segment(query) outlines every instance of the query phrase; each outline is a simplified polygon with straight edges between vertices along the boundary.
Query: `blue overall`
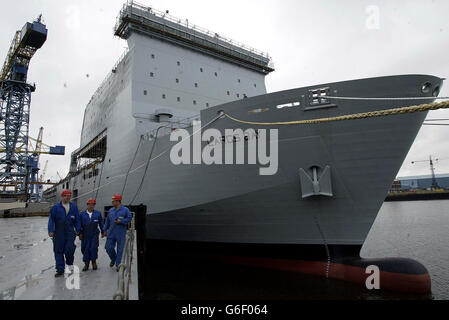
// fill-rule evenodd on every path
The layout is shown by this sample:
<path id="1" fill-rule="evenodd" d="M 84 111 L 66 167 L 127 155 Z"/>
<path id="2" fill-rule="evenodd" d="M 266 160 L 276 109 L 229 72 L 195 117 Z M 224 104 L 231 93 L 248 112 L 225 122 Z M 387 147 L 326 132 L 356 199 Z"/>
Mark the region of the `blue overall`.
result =
<path id="1" fill-rule="evenodd" d="M 70 208 L 68 214 L 67 214 L 61 202 L 52 207 L 49 218 L 48 225 L 48 233 L 54 233 L 53 239 L 53 247 L 56 263 L 56 268 L 57 272 L 64 272 L 65 264 L 69 265 L 73 265 L 75 249 L 76 249 L 75 243 L 76 233 L 77 231 L 79 233 L 81 229 L 79 212 L 77 206 L 70 202 Z"/>
<path id="2" fill-rule="evenodd" d="M 98 256 L 99 238 L 99 234 L 104 232 L 103 218 L 99 211 L 94 210 L 92 214 L 91 218 L 89 218 L 89 214 L 85 210 L 80 214 L 82 239 L 81 242 L 81 251 L 83 255 L 83 262 L 87 262 L 97 260 Z"/>
<path id="3" fill-rule="evenodd" d="M 128 208 L 121 206 L 116 212 L 116 208 L 111 208 L 108 213 L 106 220 L 105 226 L 105 230 L 107 233 L 107 239 L 106 243 L 105 248 L 112 262 L 116 262 L 115 263 L 117 267 L 120 265 L 122 257 L 123 249 L 126 239 L 127 224 L 131 222 L 132 216 Z M 119 225 L 114 222 L 117 219 L 121 220 L 120 221 Z M 114 250 L 117 243 L 117 252 Z"/>

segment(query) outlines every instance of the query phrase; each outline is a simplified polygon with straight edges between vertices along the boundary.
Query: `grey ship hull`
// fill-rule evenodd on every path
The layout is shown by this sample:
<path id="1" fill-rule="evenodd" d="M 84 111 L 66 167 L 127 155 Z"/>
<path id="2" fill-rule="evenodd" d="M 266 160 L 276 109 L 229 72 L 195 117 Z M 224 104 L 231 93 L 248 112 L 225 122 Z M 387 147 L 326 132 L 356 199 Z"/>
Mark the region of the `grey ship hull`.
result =
<path id="1" fill-rule="evenodd" d="M 259 176 L 259 165 L 173 165 L 167 152 L 151 163 L 144 179 L 143 188 L 132 205 L 143 204 L 148 207 L 147 226 L 147 239 L 157 241 L 174 241 L 194 244 L 265 245 L 306 245 L 310 248 L 327 243 L 332 247 L 346 246 L 357 251 L 364 242 L 389 189 L 409 150 L 427 114 L 426 112 L 376 118 L 308 125 L 299 125 L 257 128 L 236 123 L 226 118 L 215 121 L 207 128 L 226 129 L 279 129 L 279 171 L 273 176 Z M 430 82 L 434 87 L 441 86 L 442 80 L 433 76 L 409 75 L 358 80 L 328 84 L 274 93 L 241 100 L 201 111 L 202 124 L 208 123 L 222 110 L 236 118 L 259 122 L 287 121 L 337 116 L 406 106 L 433 101 L 431 93 L 423 94 L 421 90 L 423 83 Z M 74 176 L 70 181 L 79 196 L 77 202 L 82 209 L 88 198 L 97 195 L 97 208 L 109 207 L 111 195 L 122 190 L 124 183 L 124 175 L 128 170 L 137 146 L 137 136 L 134 132 L 118 144 L 109 142 L 106 158 L 122 155 L 121 165 L 113 171 L 105 167 L 100 178 L 101 189 L 96 192 L 91 185 L 80 186 L 81 176 Z M 318 196 L 302 199 L 299 168 L 307 168 L 312 165 L 330 166 L 333 197 Z M 331 93 L 341 96 L 372 97 L 407 97 L 430 96 L 427 100 L 367 101 L 338 100 L 329 105 L 305 110 L 310 89 L 328 87 Z M 145 169 L 141 166 L 129 175 L 124 194 L 124 204 L 128 205 L 136 193 Z M 146 162 L 154 141 L 142 142 L 132 169 Z M 169 141 L 169 135 L 157 138 L 152 158 L 161 154 L 176 143 Z M 277 109 L 276 105 L 300 100 L 302 107 Z M 65 185 L 59 185 L 54 200 L 59 200 L 59 194 Z M 256 108 L 267 108 L 266 112 L 252 113 Z"/>
<path id="2" fill-rule="evenodd" d="M 149 239 L 221 243 L 276 244 L 301 244 L 362 245 L 372 225 L 389 189 L 407 154 L 427 114 L 417 113 L 396 116 L 310 125 L 290 126 L 279 126 L 279 172 L 273 176 L 259 176 L 259 166 L 239 165 L 207 165 L 173 166 L 167 154 L 151 163 L 144 190 L 136 203 L 146 203 L 150 211 L 147 230 Z M 330 117 L 411 105 L 413 101 L 337 101 L 335 107 L 305 111 L 299 108 L 290 108 L 286 110 L 271 110 L 275 106 L 307 94 L 310 87 L 257 97 L 216 107 L 202 112 L 202 124 L 206 123 L 222 110 L 240 119 L 261 122 L 286 121 Z M 422 96 L 420 89 L 423 83 L 430 80 L 439 84 L 441 79 L 425 76 L 404 76 L 362 80 L 323 85 L 315 87 L 329 87 L 346 96 L 375 97 Z M 319 196 L 303 199 L 300 182 L 299 169 L 317 165 L 331 167 L 332 197 Z M 245 126 L 227 119 L 221 119 L 210 126 L 219 130 L 240 128 L 245 129 L 255 126 Z M 157 141 L 156 155 L 171 145 L 165 137 Z M 271 111 L 248 115 L 255 106 L 266 106 Z"/>

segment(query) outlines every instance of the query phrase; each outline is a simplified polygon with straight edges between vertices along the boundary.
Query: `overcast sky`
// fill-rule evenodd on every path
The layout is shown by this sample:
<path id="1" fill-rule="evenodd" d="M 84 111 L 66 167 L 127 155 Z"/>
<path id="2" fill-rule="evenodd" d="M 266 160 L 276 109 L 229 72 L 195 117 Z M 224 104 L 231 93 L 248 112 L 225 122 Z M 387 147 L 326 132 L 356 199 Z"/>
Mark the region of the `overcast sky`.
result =
<path id="1" fill-rule="evenodd" d="M 338 81 L 399 74 L 429 74 L 449 79 L 449 0 L 387 1 L 361 1 L 238 0 L 217 1 L 213 0 L 151 0 L 138 1 L 159 10 L 170 10 L 170 14 L 233 39 L 269 53 L 274 60 L 276 71 L 266 78 L 268 92 Z M 1 0 L 0 23 L 0 62 L 4 60 L 16 30 L 21 29 L 25 22 L 34 20 L 41 13 L 49 31 L 47 41 L 32 60 L 28 80 L 37 84 L 37 91 L 32 95 L 30 135 L 36 138 L 40 127 L 44 126 L 44 143 L 51 145 L 66 145 L 66 156 L 41 156 L 41 165 L 49 160 L 46 179 L 57 180 L 57 171 L 64 177 L 68 172 L 71 152 L 79 147 L 83 115 L 86 104 L 126 47 L 126 41 L 113 37 L 113 28 L 118 14 L 125 0 Z M 436 173 L 449 173 L 449 127 L 423 126 L 400 171 L 399 176 L 426 174 L 430 173 L 428 163 L 411 165 L 411 161 L 425 159 L 431 154 L 441 159 L 436 165 Z M 427 118 L 449 118 L 449 111 L 432 111 Z M 449 84 L 445 84 L 440 96 L 449 96 Z"/>

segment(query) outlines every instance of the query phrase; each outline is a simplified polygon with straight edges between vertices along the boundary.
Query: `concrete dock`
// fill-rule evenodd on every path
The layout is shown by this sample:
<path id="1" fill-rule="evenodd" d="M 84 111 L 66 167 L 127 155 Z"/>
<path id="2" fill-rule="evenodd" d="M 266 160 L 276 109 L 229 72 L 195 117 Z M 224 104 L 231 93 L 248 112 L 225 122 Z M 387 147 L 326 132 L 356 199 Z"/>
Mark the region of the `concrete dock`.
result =
<path id="1" fill-rule="evenodd" d="M 111 300 L 117 289 L 118 272 L 109 266 L 110 261 L 104 248 L 106 238 L 100 238 L 99 256 L 97 262 L 99 268 L 95 272 L 91 269 L 85 272 L 81 271 L 83 267 L 80 239 L 76 238 L 75 267 L 75 273 L 66 273 L 63 277 L 55 278 L 55 263 L 52 240 L 48 237 L 47 230 L 48 217 L 26 217 L 24 218 L 10 218 L 0 219 L 0 300 Z M 138 300 L 137 279 L 137 268 L 136 243 L 134 248 L 130 289 L 130 300 Z M 76 266 L 79 271 L 79 277 L 77 281 Z"/>
<path id="2" fill-rule="evenodd" d="M 0 203 L 0 218 L 7 217 L 22 217 L 43 216 L 49 216 L 52 204 L 43 202 L 37 203 L 12 202 L 11 202 L 9 203 Z"/>

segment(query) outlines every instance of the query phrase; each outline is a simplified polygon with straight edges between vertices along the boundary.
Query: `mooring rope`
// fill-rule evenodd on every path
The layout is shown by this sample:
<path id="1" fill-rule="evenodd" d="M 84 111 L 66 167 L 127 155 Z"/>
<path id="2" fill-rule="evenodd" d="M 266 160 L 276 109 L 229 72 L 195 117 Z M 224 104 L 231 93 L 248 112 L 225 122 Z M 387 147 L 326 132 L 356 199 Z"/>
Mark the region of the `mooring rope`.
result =
<path id="1" fill-rule="evenodd" d="M 292 125 L 315 124 L 331 122 L 352 120 L 361 119 L 380 117 L 394 115 L 429 111 L 432 110 L 445 109 L 449 109 L 449 101 L 444 101 L 442 102 L 425 104 L 414 106 L 396 108 L 378 111 L 367 112 L 347 115 L 332 117 L 307 120 L 303 120 L 283 122 L 273 122 L 265 123 L 241 120 L 231 116 L 223 111 L 219 114 L 223 115 L 232 120 L 239 123 L 253 125 L 269 126 L 276 125 Z M 328 244 L 325 236 L 323 230 L 322 230 L 317 217 L 315 215 L 315 223 L 319 232 L 321 235 L 326 252 L 327 257 L 326 270 L 326 278 L 329 278 L 330 267 L 331 263 L 331 256 Z M 366 98 L 366 100 L 403 100 L 403 98 Z M 365 100 L 364 98 L 346 97 L 325 97 L 329 98 L 355 100 Z M 425 99 L 433 99 L 432 97 Z M 415 99 L 421 99 L 420 97 Z"/>
<path id="2" fill-rule="evenodd" d="M 158 134 L 159 130 L 160 129 L 164 127 L 159 127 L 156 132 L 156 136 L 152 147 L 151 152 L 148 158 L 143 176 L 142 177 L 140 185 L 131 202 L 129 203 L 131 204 L 135 201 L 138 195 L 141 191 L 143 184 L 149 168 L 150 167 L 150 163 L 159 158 L 166 153 L 171 150 L 171 146 L 163 151 L 158 155 L 153 158 L 152 157 L 152 156 L 156 142 L 158 138 Z M 186 138 L 182 139 L 180 143 L 184 142 L 187 139 L 189 139 L 202 130 L 210 125 L 217 120 L 223 116 L 220 114 L 214 118 L 206 124 L 198 129 L 194 133 L 192 129 L 192 134 L 190 135 Z"/>
<path id="3" fill-rule="evenodd" d="M 129 300 L 129 285 L 131 281 L 131 268 L 133 257 L 134 240 L 135 220 L 135 214 L 133 211 L 132 215 L 131 228 L 127 231 L 125 244 L 124 245 L 122 258 L 121 262 L 119 266 L 117 289 L 113 296 L 113 300 Z"/>
<path id="4" fill-rule="evenodd" d="M 441 109 L 449 109 L 449 99 L 448 101 L 404 107 L 383 110 L 352 114 L 347 115 L 323 118 L 282 122 L 257 122 L 241 120 L 233 117 L 222 110 L 221 114 L 234 121 L 239 123 L 251 125 L 269 126 L 290 125 L 316 124 L 323 123 L 341 121 L 353 120 L 379 117 L 411 113 L 422 112 Z"/>
<path id="5" fill-rule="evenodd" d="M 283 122 L 271 122 L 267 123 L 247 121 L 235 118 L 223 111 L 208 123 L 199 129 L 199 131 L 208 126 L 219 118 L 226 117 L 236 122 L 244 124 L 265 126 L 284 125 L 291 125 L 314 124 L 341 121 L 362 119 L 380 117 L 394 115 L 429 111 L 449 108 L 449 100 L 448 101 L 405 107 L 361 113 L 332 117 L 307 120 L 303 120 Z M 420 97 L 398 98 L 374 98 L 352 97 L 339 97 L 325 96 L 329 99 L 367 100 L 402 100 L 406 99 L 410 100 L 427 99 L 449 99 L 449 97 Z M 146 162 L 125 174 L 121 174 L 117 176 L 110 178 L 110 181 L 98 187 L 91 191 L 72 199 L 73 200 L 83 197 L 94 191 L 97 191 L 112 183 L 119 178 L 124 177 L 135 172 L 146 165 Z M 157 159 L 170 150 L 169 148 L 150 160 L 151 162 Z M 196 132 L 188 137 L 189 138 L 195 134 Z"/>
<path id="6" fill-rule="evenodd" d="M 138 153 L 138 151 L 140 147 L 141 143 L 144 137 L 140 136 L 138 144 L 134 154 L 133 159 L 127 172 L 126 175 L 124 182 L 124 183 L 121 194 L 123 195 L 125 190 L 129 174 L 130 170 L 131 172 L 132 166 L 133 166 Z"/>
<path id="7" fill-rule="evenodd" d="M 369 101 L 387 101 L 408 100 L 445 100 L 449 99 L 449 97 L 396 97 L 365 97 L 353 97 L 331 96 L 321 96 L 320 98 L 326 99 L 347 100 Z"/>

